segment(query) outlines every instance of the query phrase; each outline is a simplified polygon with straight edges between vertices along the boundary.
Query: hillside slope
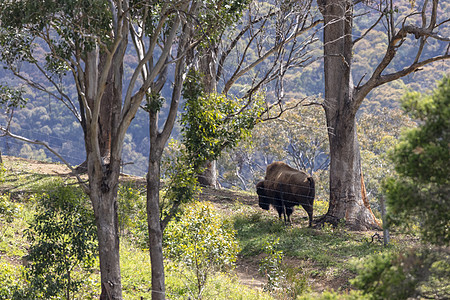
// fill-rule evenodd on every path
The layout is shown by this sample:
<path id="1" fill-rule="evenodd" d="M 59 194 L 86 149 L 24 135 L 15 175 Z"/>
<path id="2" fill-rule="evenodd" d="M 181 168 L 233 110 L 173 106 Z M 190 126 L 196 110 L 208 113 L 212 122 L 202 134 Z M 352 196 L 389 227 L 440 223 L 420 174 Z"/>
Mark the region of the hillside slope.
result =
<path id="1" fill-rule="evenodd" d="M 223 217 L 232 223 L 236 231 L 236 237 L 240 245 L 240 251 L 236 268 L 228 275 L 237 277 L 239 283 L 262 292 L 267 286 L 267 277 L 258 271 L 264 259 L 271 254 L 267 251 L 267 244 L 271 244 L 275 250 L 280 252 L 283 259 L 282 264 L 278 266 L 283 274 L 280 284 L 281 289 L 272 291 L 272 295 L 279 299 L 286 299 L 288 291 L 295 291 L 296 295 L 311 291 L 320 293 L 326 290 L 337 290 L 344 291 L 352 288 L 348 280 L 354 277 L 354 263 L 370 254 L 385 251 L 378 234 L 374 232 L 348 232 L 344 229 L 327 227 L 322 229 L 308 228 L 306 213 L 301 209 L 297 208 L 294 212 L 291 226 L 286 226 L 278 220 L 277 213 L 272 208 L 269 212 L 261 210 L 258 206 L 256 194 L 222 189 L 217 190 L 204 187 L 196 200 L 211 202 Z M 0 185 L 0 192 L 19 196 L 11 198 L 21 201 L 20 194 L 33 192 L 33 187 L 43 181 L 56 177 L 61 177 L 67 182 L 75 181 L 68 168 L 62 164 L 47 163 L 19 158 L 3 156 L 6 178 Z M 22 252 L 14 254 L 6 253 L 9 251 L 0 251 L 1 258 L 20 263 L 20 257 L 26 250 L 26 245 L 18 245 Z M 141 190 L 145 190 L 145 181 L 143 177 L 122 176 L 122 182 L 132 182 L 137 183 Z M 393 239 L 399 244 L 409 244 L 412 240 L 406 240 L 393 234 Z M 17 241 L 23 240 L 22 236 Z"/>

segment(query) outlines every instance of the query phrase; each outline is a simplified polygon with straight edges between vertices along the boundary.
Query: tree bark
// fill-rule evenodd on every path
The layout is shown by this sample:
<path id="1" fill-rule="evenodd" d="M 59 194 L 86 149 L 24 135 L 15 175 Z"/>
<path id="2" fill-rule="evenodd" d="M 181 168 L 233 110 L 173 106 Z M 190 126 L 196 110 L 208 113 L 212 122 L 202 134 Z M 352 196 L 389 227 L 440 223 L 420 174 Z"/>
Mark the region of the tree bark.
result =
<path id="1" fill-rule="evenodd" d="M 150 149 L 147 178 L 147 218 L 149 238 L 149 248 L 151 265 L 152 279 L 152 300 L 165 300 L 165 286 L 164 261 L 162 243 L 163 232 L 161 224 L 159 198 L 160 186 L 160 168 L 162 155 L 165 142 L 161 144 L 161 136 L 158 132 L 157 123 L 158 125 L 158 111 L 149 112 Z"/>
<path id="2" fill-rule="evenodd" d="M 159 193 L 160 187 L 160 162 L 161 158 L 155 157 L 155 152 L 150 155 L 148 174 L 147 177 L 147 215 L 149 238 L 149 248 L 151 264 L 152 278 L 152 300 L 165 300 L 165 286 L 164 263 L 162 244 L 162 239 L 163 233 L 160 220 Z"/>
<path id="3" fill-rule="evenodd" d="M 329 210 L 322 221 L 337 224 L 343 219 L 349 227 L 356 230 L 363 230 L 378 227 L 375 218 L 362 199 L 361 190 L 361 160 L 356 128 L 356 113 L 359 107 L 355 103 L 353 96 L 353 86 L 351 74 L 352 52 L 353 45 L 352 40 L 352 2 L 348 0 L 317 0 L 324 19 L 324 46 L 325 108 L 330 146 L 330 193 Z"/>
<path id="4" fill-rule="evenodd" d="M 99 119 L 99 141 L 100 151 L 101 157 L 107 161 L 109 157 L 111 149 L 111 145 L 112 121 L 113 111 L 111 108 L 112 99 L 117 96 L 121 99 L 122 95 L 114 95 L 118 91 L 115 89 L 114 74 L 114 67 L 109 72 L 104 93 L 102 97 Z M 102 72 L 102 70 L 106 54 L 101 54 L 100 57 L 99 72 Z"/>
<path id="5" fill-rule="evenodd" d="M 122 299 L 122 291 L 120 267 L 119 242 L 118 215 L 117 193 L 119 172 L 112 169 L 104 165 L 102 169 L 98 170 L 94 167 L 95 163 L 92 160 L 92 155 L 88 155 L 88 170 L 90 181 L 90 198 L 93 204 L 96 222 L 99 247 L 99 255 L 101 275 L 101 283 L 102 281 L 100 300 L 117 300 Z M 110 182 L 117 183 L 111 187 Z"/>
<path id="6" fill-rule="evenodd" d="M 207 186 L 216 188 L 217 186 L 217 173 L 216 162 L 215 160 L 213 161 L 207 161 L 204 166 L 204 169 L 202 173 L 198 175 L 198 180 L 199 184 L 203 186 Z"/>
<path id="7" fill-rule="evenodd" d="M 204 49 L 201 57 L 199 61 L 199 69 L 203 76 L 202 78 L 203 90 L 204 94 L 208 94 L 216 92 L 217 81 L 216 80 L 216 65 L 217 49 L 211 44 L 210 48 Z M 198 174 L 197 178 L 200 185 L 212 187 L 217 188 L 217 176 L 216 161 L 214 160 L 212 161 L 206 161 L 202 168 L 204 168 L 201 174 Z"/>

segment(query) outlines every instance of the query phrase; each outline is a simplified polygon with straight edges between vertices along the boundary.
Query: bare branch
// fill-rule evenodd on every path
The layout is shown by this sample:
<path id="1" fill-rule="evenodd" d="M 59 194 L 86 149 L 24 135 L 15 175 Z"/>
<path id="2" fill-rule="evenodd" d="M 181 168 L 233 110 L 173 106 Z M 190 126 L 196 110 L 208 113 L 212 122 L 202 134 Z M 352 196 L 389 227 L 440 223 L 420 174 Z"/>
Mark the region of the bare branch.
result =
<path id="1" fill-rule="evenodd" d="M 292 110 L 297 108 L 309 97 L 305 97 L 295 102 L 292 106 L 284 107 L 283 106 L 281 102 L 282 101 L 277 101 L 277 102 L 267 106 L 266 110 L 262 113 L 267 115 L 267 117 L 263 118 L 261 118 L 261 121 L 267 121 L 277 119 L 282 116 L 282 114 L 290 110 Z M 270 116 L 269 113 L 273 110 L 275 106 L 278 106 L 280 110 L 279 111 L 275 116 Z"/>
<path id="2" fill-rule="evenodd" d="M 391 40 L 385 55 L 373 73 L 370 79 L 363 85 L 355 89 L 354 100 L 355 98 L 355 108 L 359 107 L 364 98 L 373 88 L 405 76 L 417 70 L 424 65 L 437 61 L 448 59 L 450 58 L 450 54 L 448 53 L 430 58 L 420 61 L 418 56 L 415 60 L 411 65 L 399 71 L 391 73 L 386 75 L 382 75 L 383 71 L 387 68 L 396 55 L 398 49 L 405 40 L 408 34 L 414 35 L 416 39 L 423 38 L 432 38 L 443 41 L 450 41 L 450 37 L 442 37 L 427 28 L 422 28 L 412 25 L 404 25 Z M 420 47 L 418 55 L 422 51 Z"/>
<path id="3" fill-rule="evenodd" d="M 384 15 L 382 14 L 380 14 L 380 16 L 376 22 L 369 28 L 358 38 L 353 41 L 353 45 L 354 45 L 365 37 L 372 29 L 378 25 L 378 24 L 382 19 Z"/>
<path id="4" fill-rule="evenodd" d="M 218 64 L 218 69 L 216 77 L 216 81 L 218 81 L 222 74 L 222 71 L 224 63 L 226 59 L 231 52 L 236 46 L 239 41 L 243 36 L 251 27 L 252 26 L 262 21 L 264 21 L 271 17 L 275 15 L 275 11 L 270 11 L 269 13 L 263 16 L 254 19 L 249 21 L 249 22 L 236 36 L 227 48 L 222 54 Z"/>
<path id="5" fill-rule="evenodd" d="M 9 131 L 10 130 L 1 126 L 0 127 L 0 131 L 2 131 L 4 136 L 8 136 L 15 139 L 31 144 L 33 144 L 43 146 L 53 154 L 62 162 L 68 167 L 77 178 L 80 184 L 83 188 L 85 192 L 89 194 L 89 188 L 86 184 L 77 173 L 75 169 L 55 150 L 49 146 L 49 144 L 45 142 L 37 140 L 31 140 L 22 136 L 16 135 Z"/>
<path id="6" fill-rule="evenodd" d="M 289 43 L 306 32 L 323 22 L 323 20 L 316 20 L 308 26 L 297 31 L 292 33 L 291 36 L 287 37 L 286 39 L 281 41 L 268 50 L 261 56 L 256 60 L 238 72 L 235 72 L 231 78 L 227 81 L 223 90 L 223 93 L 227 93 L 231 87 L 238 79 L 264 61 L 269 57 L 279 50 L 285 45 Z"/>

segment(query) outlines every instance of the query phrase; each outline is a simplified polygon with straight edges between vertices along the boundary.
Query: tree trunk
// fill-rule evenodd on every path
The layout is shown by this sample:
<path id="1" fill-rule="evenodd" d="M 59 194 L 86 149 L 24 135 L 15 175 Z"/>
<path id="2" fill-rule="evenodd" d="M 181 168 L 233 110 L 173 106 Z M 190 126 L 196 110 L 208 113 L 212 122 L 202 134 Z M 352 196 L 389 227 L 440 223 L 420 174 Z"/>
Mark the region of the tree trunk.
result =
<path id="1" fill-rule="evenodd" d="M 115 68 L 111 68 L 109 72 L 104 93 L 102 97 L 100 112 L 99 117 L 99 139 L 100 153 L 102 158 L 107 162 L 110 155 L 111 148 L 112 118 L 113 111 L 111 108 L 111 103 L 116 103 L 111 100 L 118 96 L 120 99 L 122 96 L 121 94 L 116 96 L 115 94 L 117 91 L 115 87 L 114 74 Z M 101 54 L 100 57 L 99 72 L 102 72 L 103 67 L 106 54 Z M 120 93 L 122 90 L 120 87 Z M 119 74 L 120 76 L 123 74 Z"/>
<path id="2" fill-rule="evenodd" d="M 166 299 L 165 294 L 165 282 L 164 261 L 162 245 L 163 230 L 161 224 L 159 199 L 160 185 L 160 169 L 163 150 L 167 140 L 162 138 L 157 129 L 158 119 L 158 112 L 149 112 L 150 149 L 147 179 L 147 216 L 149 239 L 149 248 L 151 265 L 152 279 L 152 300 L 162 300 Z"/>
<path id="3" fill-rule="evenodd" d="M 118 173 L 107 175 L 110 172 L 98 171 L 91 167 L 93 164 L 88 164 L 89 177 L 91 181 L 90 186 L 91 190 L 90 197 L 93 204 L 96 221 L 99 247 L 99 253 L 101 280 L 102 283 L 101 290 L 100 300 L 122 300 L 122 291 L 120 269 L 119 240 L 118 217 L 117 186 L 110 187 L 107 182 L 112 181 L 109 176 L 117 177 L 116 183 L 118 179 Z"/>
<path id="4" fill-rule="evenodd" d="M 356 128 L 356 113 L 359 108 L 353 98 L 353 86 L 351 74 L 352 52 L 352 3 L 348 0 L 317 0 L 324 19 L 324 44 L 325 108 L 330 146 L 330 195 L 329 210 L 322 221 L 336 224 L 343 219 L 350 228 L 359 230 L 377 227 L 374 216 L 364 203 L 361 193 L 361 160 Z"/>
<path id="5" fill-rule="evenodd" d="M 121 158 L 123 146 L 123 136 L 119 134 L 120 128 L 130 124 L 121 124 L 122 83 L 123 73 L 123 66 L 122 62 L 126 44 L 126 39 L 114 56 L 115 62 L 108 73 L 106 87 L 106 91 L 102 96 L 100 103 L 94 103 L 98 92 L 97 87 L 100 74 L 98 70 L 103 68 L 102 64 L 105 57 L 101 58 L 98 49 L 90 52 L 86 64 L 86 92 L 87 103 L 91 112 L 95 111 L 96 104 L 99 104 L 97 118 L 94 113 L 88 114 L 92 119 L 86 118 L 85 142 L 87 158 L 87 169 L 89 180 L 89 194 L 94 210 L 96 220 L 99 250 L 101 281 L 101 291 L 100 300 L 122 300 L 122 289 L 120 267 L 118 212 L 117 194 L 118 190 Z M 106 134 L 101 132 L 107 130 Z"/>
<path id="6" fill-rule="evenodd" d="M 203 92 L 206 94 L 214 93 L 217 89 L 216 72 L 216 65 L 217 49 L 212 47 L 215 45 L 211 45 L 210 48 L 204 49 L 201 57 L 199 61 L 199 68 L 202 75 Z M 217 188 L 217 176 L 216 161 L 208 161 L 203 165 L 204 169 L 202 173 L 198 175 L 198 180 L 199 184 L 203 186 L 207 186 Z"/>
<path id="7" fill-rule="evenodd" d="M 216 188 L 217 186 L 217 176 L 216 161 L 207 161 L 204 166 L 204 170 L 201 175 L 200 173 L 198 176 L 198 180 L 199 184 L 203 186 L 207 186 Z"/>
<path id="8" fill-rule="evenodd" d="M 164 263 L 162 244 L 162 238 L 163 234 L 160 219 L 159 195 L 160 185 L 160 158 L 152 159 L 149 160 L 149 166 L 147 178 L 147 216 L 149 236 L 149 249 L 151 262 L 152 280 L 152 300 L 165 300 L 165 286 Z"/>

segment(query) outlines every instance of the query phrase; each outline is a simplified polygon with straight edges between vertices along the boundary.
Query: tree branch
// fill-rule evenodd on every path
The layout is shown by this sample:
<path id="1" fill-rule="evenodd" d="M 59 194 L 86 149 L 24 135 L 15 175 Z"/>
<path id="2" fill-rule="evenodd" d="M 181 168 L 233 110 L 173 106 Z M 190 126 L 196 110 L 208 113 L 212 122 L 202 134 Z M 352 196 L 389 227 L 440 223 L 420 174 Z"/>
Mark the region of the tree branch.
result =
<path id="1" fill-rule="evenodd" d="M 446 54 L 426 59 L 421 61 L 416 57 L 415 61 L 409 66 L 399 71 L 391 73 L 386 75 L 382 75 L 383 72 L 393 60 L 397 53 L 397 49 L 402 45 L 408 34 L 414 35 L 416 39 L 431 37 L 443 41 L 450 41 L 450 38 L 445 38 L 435 33 L 431 30 L 427 28 L 422 28 L 412 25 L 404 25 L 395 36 L 393 36 L 389 44 L 385 55 L 373 73 L 370 79 L 363 85 L 355 89 L 354 98 L 355 100 L 354 105 L 354 109 L 357 110 L 365 97 L 373 88 L 405 76 L 417 70 L 424 65 L 437 61 L 449 59 L 450 55 L 447 50 Z"/>
<path id="2" fill-rule="evenodd" d="M 76 177 L 82 187 L 87 194 L 89 194 L 89 188 L 77 173 L 75 169 L 55 150 L 49 146 L 49 144 L 45 142 L 37 140 L 31 140 L 22 136 L 17 135 L 12 133 L 8 129 L 1 126 L 0 127 L 0 131 L 4 132 L 3 133 L 3 136 L 8 136 L 15 139 L 31 144 L 33 144 L 43 146 L 52 153 L 62 162 L 67 166 Z"/>

